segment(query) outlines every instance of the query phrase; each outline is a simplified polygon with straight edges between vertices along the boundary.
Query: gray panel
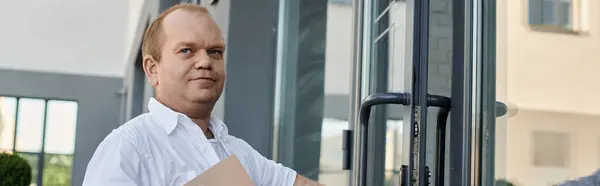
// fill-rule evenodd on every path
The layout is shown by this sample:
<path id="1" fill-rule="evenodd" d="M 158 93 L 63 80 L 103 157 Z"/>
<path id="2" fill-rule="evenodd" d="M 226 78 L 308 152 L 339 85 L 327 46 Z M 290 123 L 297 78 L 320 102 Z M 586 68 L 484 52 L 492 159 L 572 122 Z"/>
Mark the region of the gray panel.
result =
<path id="1" fill-rule="evenodd" d="M 352 5 L 352 0 L 329 0 L 330 3 L 334 3 L 344 5 L 350 5 L 348 6 Z"/>
<path id="2" fill-rule="evenodd" d="M 277 26 L 277 0 L 231 0 L 228 40 L 227 65 L 228 76 L 226 85 L 225 100 L 225 115 L 224 120 L 227 124 L 231 134 L 243 139 L 251 145 L 259 152 L 267 158 L 271 158 L 272 154 L 273 130 L 273 111 L 275 72 L 275 43 L 276 35 L 274 31 Z"/>
<path id="3" fill-rule="evenodd" d="M 170 7 L 177 4 L 181 2 L 187 2 L 184 0 L 159 0 L 159 13 L 161 13 Z"/>
<path id="4" fill-rule="evenodd" d="M 121 88 L 122 82 L 122 78 L 100 77 L 96 77 L 77 75 L 73 75 L 7 70 L 0 69 L 0 95 L 7 96 L 15 96 L 39 98 L 69 100 L 74 100 L 78 102 L 78 108 L 74 156 L 73 169 L 73 185 L 81 185 L 84 177 L 86 167 L 97 146 L 105 137 L 109 133 L 120 125 L 119 119 L 120 107 L 120 97 L 117 91 Z"/>
<path id="5" fill-rule="evenodd" d="M 133 84 L 131 95 L 132 93 L 131 102 L 131 115 L 127 120 L 131 119 L 143 113 L 147 109 L 144 109 L 145 101 L 146 103 L 145 97 L 147 93 L 145 91 L 147 90 L 146 85 L 146 78 L 142 63 L 143 57 L 140 49 L 137 57 L 133 67 L 133 81 L 132 86 Z"/>

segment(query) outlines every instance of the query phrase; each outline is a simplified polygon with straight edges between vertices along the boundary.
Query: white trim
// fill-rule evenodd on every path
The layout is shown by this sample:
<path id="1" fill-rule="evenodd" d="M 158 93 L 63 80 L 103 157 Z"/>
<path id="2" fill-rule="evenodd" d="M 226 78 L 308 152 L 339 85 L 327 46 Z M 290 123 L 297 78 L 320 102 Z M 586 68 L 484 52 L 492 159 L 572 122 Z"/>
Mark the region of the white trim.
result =
<path id="1" fill-rule="evenodd" d="M 138 53 L 141 46 L 141 42 L 143 38 L 143 34 L 145 30 L 147 25 L 158 16 L 159 12 L 159 0 L 142 0 L 144 1 L 141 9 L 139 13 L 140 15 L 133 36 L 133 41 L 128 51 L 128 54 L 126 54 L 126 64 L 125 75 L 123 79 L 123 88 L 126 93 L 125 99 L 124 121 L 129 120 L 131 117 L 132 119 L 131 112 L 133 97 L 132 92 L 134 84 L 134 80 L 133 76 L 135 68 L 135 63 L 137 59 Z"/>

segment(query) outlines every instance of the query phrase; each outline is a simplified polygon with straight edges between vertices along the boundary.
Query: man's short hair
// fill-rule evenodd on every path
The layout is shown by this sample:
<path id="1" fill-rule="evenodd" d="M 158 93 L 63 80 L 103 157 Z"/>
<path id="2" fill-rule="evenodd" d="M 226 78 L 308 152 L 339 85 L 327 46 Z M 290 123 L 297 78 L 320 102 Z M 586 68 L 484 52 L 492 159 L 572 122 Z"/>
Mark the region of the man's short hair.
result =
<path id="1" fill-rule="evenodd" d="M 143 36 L 142 45 L 142 56 L 149 55 L 153 57 L 157 60 L 161 59 L 162 34 L 163 30 L 163 26 L 162 22 L 166 16 L 175 11 L 180 9 L 185 10 L 192 12 L 204 13 L 209 16 L 208 10 L 206 8 L 196 4 L 186 3 L 182 3 L 173 6 L 163 12 L 153 21 L 151 23 L 145 31 Z"/>

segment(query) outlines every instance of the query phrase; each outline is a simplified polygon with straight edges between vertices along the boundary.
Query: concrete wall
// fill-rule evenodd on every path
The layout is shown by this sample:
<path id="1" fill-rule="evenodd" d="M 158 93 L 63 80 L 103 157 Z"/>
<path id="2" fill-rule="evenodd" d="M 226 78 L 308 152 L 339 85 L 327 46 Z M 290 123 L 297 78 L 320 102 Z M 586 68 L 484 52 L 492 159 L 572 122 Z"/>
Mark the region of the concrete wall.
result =
<path id="1" fill-rule="evenodd" d="M 129 2 L 117 0 L 99 1 L 59 0 L 45 1 L 21 0 L 23 1 L 0 1 L 0 24 L 7 25 L 0 28 L 2 32 L 0 36 L 0 55 L 4 57 L 0 62 L 0 68 L 5 69 L 45 72 L 50 72 L 111 77 L 123 77 L 125 73 L 125 64 L 123 60 L 125 55 L 126 32 Z"/>

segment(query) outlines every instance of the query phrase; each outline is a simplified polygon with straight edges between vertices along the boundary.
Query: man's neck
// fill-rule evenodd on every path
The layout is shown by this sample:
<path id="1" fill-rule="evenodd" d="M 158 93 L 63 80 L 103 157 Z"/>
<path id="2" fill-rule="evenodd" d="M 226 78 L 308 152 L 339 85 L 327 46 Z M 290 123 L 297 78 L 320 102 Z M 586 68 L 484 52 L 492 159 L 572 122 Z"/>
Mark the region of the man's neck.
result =
<path id="1" fill-rule="evenodd" d="M 210 139 L 215 138 L 211 130 L 210 132 L 209 125 L 210 117 L 212 110 L 212 105 L 205 104 L 199 103 L 193 103 L 182 101 L 171 101 L 162 99 L 159 95 L 155 98 L 161 103 L 171 109 L 175 111 L 183 114 L 189 117 L 194 123 L 200 127 L 206 137 Z"/>
<path id="2" fill-rule="evenodd" d="M 210 119 L 204 119 L 192 118 L 190 117 L 195 124 L 199 126 L 202 130 L 207 139 L 213 139 L 214 137 L 214 135 L 212 131 L 209 126 L 210 126 Z"/>

